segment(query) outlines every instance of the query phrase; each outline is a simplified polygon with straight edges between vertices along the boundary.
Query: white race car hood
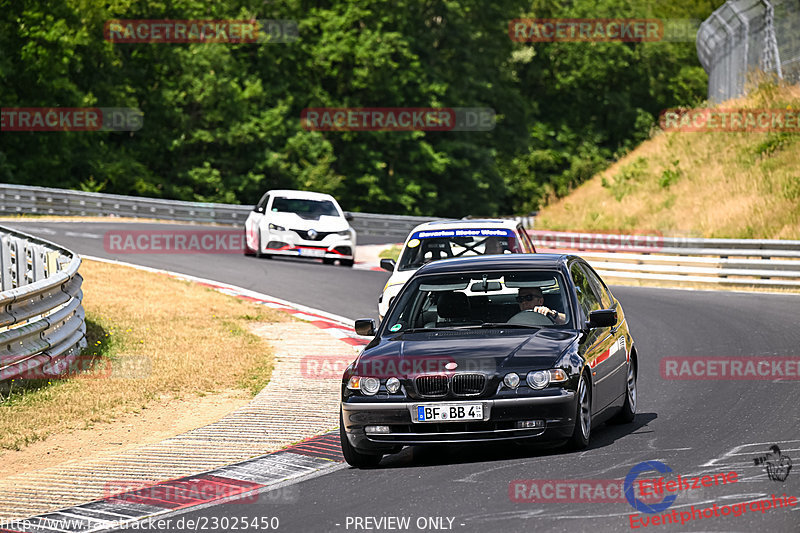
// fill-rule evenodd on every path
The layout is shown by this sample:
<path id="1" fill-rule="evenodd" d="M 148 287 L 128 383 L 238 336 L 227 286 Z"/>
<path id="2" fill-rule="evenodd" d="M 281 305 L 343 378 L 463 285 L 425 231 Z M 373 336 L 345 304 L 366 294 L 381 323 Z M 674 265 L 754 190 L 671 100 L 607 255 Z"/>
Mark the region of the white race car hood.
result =
<path id="1" fill-rule="evenodd" d="M 345 230 L 349 228 L 349 224 L 343 217 L 322 215 L 319 219 L 305 219 L 294 213 L 278 212 L 272 212 L 266 217 L 270 223 L 285 227 L 287 230 L 290 229 L 308 230 L 313 229 L 319 232 L 335 232 Z"/>
<path id="2" fill-rule="evenodd" d="M 393 273 L 388 281 L 386 286 L 387 290 L 393 285 L 397 285 L 394 291 L 394 296 L 399 291 L 402 285 L 409 280 L 418 269 L 411 269 L 413 270 L 401 271 L 397 271 Z"/>

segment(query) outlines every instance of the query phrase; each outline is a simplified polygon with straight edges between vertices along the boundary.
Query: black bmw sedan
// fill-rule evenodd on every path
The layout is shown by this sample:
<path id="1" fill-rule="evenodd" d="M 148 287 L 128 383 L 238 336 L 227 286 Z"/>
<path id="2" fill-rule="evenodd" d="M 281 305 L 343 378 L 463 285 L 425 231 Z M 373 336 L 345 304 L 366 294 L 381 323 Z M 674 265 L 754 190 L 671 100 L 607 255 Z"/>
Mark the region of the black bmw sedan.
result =
<path id="1" fill-rule="evenodd" d="M 398 452 L 404 445 L 505 440 L 565 440 L 574 450 L 587 447 L 593 427 L 605 421 L 632 422 L 636 406 L 637 353 L 621 306 L 594 270 L 578 256 L 549 254 L 513 254 L 438 261 L 424 266 L 404 285 L 377 331 L 373 319 L 356 320 L 356 332 L 375 337 L 343 374 L 340 420 L 341 444 L 346 461 L 357 468 L 377 465 L 384 454 Z"/>

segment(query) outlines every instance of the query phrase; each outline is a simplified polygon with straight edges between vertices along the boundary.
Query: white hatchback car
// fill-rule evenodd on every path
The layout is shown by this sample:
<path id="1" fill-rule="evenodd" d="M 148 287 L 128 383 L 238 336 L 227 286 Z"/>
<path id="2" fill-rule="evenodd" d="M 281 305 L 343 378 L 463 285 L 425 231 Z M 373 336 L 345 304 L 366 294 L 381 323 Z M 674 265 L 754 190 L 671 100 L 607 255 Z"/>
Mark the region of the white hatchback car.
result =
<path id="1" fill-rule="evenodd" d="M 378 300 L 379 315 L 382 320 L 393 300 L 408 279 L 424 264 L 441 259 L 479 255 L 511 253 L 535 253 L 535 248 L 522 224 L 514 220 L 500 219 L 472 220 L 465 219 L 428 222 L 415 227 L 406 239 L 397 262 L 391 259 L 381 259 L 380 267 L 392 273 Z"/>
<path id="2" fill-rule="evenodd" d="M 271 190 L 266 192 L 245 221 L 246 254 L 267 257 L 274 255 L 298 256 L 320 258 L 327 264 L 332 264 L 337 258 L 342 266 L 351 266 L 355 263 L 356 233 L 349 224 L 352 216 L 343 212 L 334 198 L 328 194 L 291 190 Z"/>

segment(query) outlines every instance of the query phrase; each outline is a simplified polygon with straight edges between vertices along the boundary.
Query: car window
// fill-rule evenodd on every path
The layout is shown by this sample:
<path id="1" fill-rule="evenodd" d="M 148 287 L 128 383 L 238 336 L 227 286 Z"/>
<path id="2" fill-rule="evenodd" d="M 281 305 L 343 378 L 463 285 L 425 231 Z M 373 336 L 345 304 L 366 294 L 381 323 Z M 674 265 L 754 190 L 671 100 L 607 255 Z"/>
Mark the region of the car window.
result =
<path id="1" fill-rule="evenodd" d="M 386 319 L 389 328 L 385 334 L 390 335 L 409 329 L 456 328 L 484 327 L 501 328 L 509 324 L 548 327 L 569 327 L 571 323 L 567 295 L 562 275 L 556 271 L 505 271 L 501 272 L 476 272 L 421 277 L 411 280 Z M 533 310 L 533 305 L 525 305 L 517 298 L 530 292 L 539 292 L 543 300 L 540 304 L 558 312 L 559 316 L 552 319 Z M 524 320 L 518 315 L 525 315 Z"/>
<path id="2" fill-rule="evenodd" d="M 582 269 L 583 269 L 596 297 L 599 299 L 603 309 L 608 309 L 612 307 L 613 301 L 607 288 L 597 274 L 587 265 L 582 265 Z"/>
<path id="3" fill-rule="evenodd" d="M 523 253 L 525 250 L 517 240 L 513 231 L 507 229 L 465 228 L 449 230 L 425 230 L 414 232 L 406 244 L 398 263 L 398 271 L 411 270 L 433 261 L 450 258 L 509 253 Z"/>
<path id="4" fill-rule="evenodd" d="M 523 244 L 523 248 L 525 248 L 527 253 L 535 253 L 535 248 L 527 232 L 520 223 L 517 227 L 517 231 Z"/>
<path id="5" fill-rule="evenodd" d="M 261 199 L 256 206 L 255 211 L 259 212 L 264 213 L 267 205 L 268 205 L 270 197 L 268 193 L 265 193 L 262 197 Z"/>
<path id="6" fill-rule="evenodd" d="M 583 269 L 581 268 L 579 263 L 575 262 L 570 268 L 571 275 L 575 284 L 576 293 L 579 304 L 584 315 L 584 319 L 588 319 L 590 312 L 603 308 L 599 298 L 595 293 Z"/>
<path id="7" fill-rule="evenodd" d="M 318 219 L 322 216 L 339 216 L 339 213 L 334 204 L 328 200 L 317 200 L 303 199 L 279 197 L 275 197 L 271 207 L 271 212 L 283 212 L 294 213 L 305 219 Z"/>

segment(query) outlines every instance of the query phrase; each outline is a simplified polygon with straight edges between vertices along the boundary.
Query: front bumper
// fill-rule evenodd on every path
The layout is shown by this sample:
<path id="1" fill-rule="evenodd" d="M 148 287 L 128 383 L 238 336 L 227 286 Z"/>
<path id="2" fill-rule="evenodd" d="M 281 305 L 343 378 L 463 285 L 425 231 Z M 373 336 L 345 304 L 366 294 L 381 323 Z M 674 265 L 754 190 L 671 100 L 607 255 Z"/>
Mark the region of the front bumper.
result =
<path id="1" fill-rule="evenodd" d="M 545 396 L 490 400 L 484 399 L 428 402 L 424 401 L 394 402 L 342 402 L 342 411 L 346 434 L 351 445 L 360 450 L 389 450 L 399 445 L 410 445 L 444 443 L 464 443 L 523 439 L 560 440 L 570 438 L 574 429 L 577 398 L 574 391 L 562 389 L 558 393 Z M 479 421 L 420 423 L 411 420 L 417 406 L 428 403 L 483 403 L 484 420 Z M 543 428 L 516 429 L 516 421 L 541 420 L 545 423 Z M 390 433 L 365 433 L 365 427 L 374 425 L 390 426 Z"/>
<path id="2" fill-rule="evenodd" d="M 272 231 L 264 234 L 262 240 L 264 248 L 262 252 L 267 254 L 319 258 L 354 260 L 355 244 L 351 238 L 335 235 L 330 235 L 321 240 L 310 240 L 301 238 L 293 231 L 282 232 Z"/>

